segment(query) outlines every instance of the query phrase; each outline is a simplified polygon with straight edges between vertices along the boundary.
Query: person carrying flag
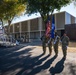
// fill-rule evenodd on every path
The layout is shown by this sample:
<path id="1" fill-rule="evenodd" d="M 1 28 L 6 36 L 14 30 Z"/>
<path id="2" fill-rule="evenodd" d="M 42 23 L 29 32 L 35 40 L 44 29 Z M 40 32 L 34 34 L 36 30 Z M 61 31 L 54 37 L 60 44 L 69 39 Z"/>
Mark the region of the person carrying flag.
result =
<path id="1" fill-rule="evenodd" d="M 51 34 L 51 38 L 52 38 L 54 43 L 53 44 L 55 55 L 56 57 L 58 54 L 58 48 L 60 37 L 59 37 L 57 32 L 55 32 L 55 20 L 53 15 L 52 20 L 52 27 Z"/>
<path id="2" fill-rule="evenodd" d="M 43 47 L 43 54 L 45 54 L 46 53 L 46 43 L 49 49 L 49 53 L 51 55 L 52 52 L 52 41 L 50 40 L 51 37 L 50 37 L 50 31 L 51 31 L 51 23 L 50 23 L 50 20 L 48 20 L 46 26 L 47 26 L 47 28 L 45 34 L 42 36 L 42 47 Z M 49 41 L 50 40 L 50 41 Z"/>

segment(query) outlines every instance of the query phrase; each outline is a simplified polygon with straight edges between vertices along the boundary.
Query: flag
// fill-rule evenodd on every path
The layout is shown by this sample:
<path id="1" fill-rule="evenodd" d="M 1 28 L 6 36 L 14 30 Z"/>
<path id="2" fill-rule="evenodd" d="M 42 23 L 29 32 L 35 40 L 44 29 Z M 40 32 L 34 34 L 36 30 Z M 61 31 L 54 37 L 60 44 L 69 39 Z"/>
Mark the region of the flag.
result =
<path id="1" fill-rule="evenodd" d="M 46 32 L 45 34 L 48 38 L 50 35 L 51 27 L 50 18 L 48 18 L 46 25 Z"/>
<path id="2" fill-rule="evenodd" d="M 55 20 L 53 15 L 52 20 L 52 25 L 51 34 L 51 38 L 54 38 L 54 34 L 55 28 Z"/>

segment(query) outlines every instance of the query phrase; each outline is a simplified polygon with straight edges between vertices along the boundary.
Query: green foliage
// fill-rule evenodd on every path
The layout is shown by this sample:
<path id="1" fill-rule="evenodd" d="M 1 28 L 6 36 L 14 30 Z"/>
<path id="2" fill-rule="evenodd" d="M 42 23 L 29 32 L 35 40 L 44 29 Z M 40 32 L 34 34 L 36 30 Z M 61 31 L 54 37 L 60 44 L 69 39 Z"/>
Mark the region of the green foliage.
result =
<path id="1" fill-rule="evenodd" d="M 50 13 L 54 13 L 53 12 L 55 9 L 60 10 L 60 8 L 67 5 L 67 4 L 71 2 L 71 0 L 27 0 L 27 13 L 29 13 L 30 14 L 39 12 L 43 20 L 44 21 L 45 21 Z"/>
<path id="2" fill-rule="evenodd" d="M 25 5 L 19 1 L 22 1 L 20 0 L 1 0 L 0 5 L 0 18 L 7 20 L 12 21 L 14 17 L 21 15 L 25 10 Z M 1 15 L 2 15 L 2 16 L 1 17 Z"/>
<path id="3" fill-rule="evenodd" d="M 8 23 L 8 33 L 10 33 L 9 29 L 10 31 L 10 25 L 12 21 L 14 18 L 15 17 L 20 16 L 25 10 L 25 3 L 23 3 L 23 0 L 0 0 L 0 19 L 2 22 L 3 25 L 3 20 L 6 20 Z"/>

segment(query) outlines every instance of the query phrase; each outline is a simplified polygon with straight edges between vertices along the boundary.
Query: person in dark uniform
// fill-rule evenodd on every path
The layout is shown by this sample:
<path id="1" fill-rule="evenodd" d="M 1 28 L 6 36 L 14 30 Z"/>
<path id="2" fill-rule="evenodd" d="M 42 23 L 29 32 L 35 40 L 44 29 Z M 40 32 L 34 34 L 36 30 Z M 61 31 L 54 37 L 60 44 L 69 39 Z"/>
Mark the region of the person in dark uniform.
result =
<path id="1" fill-rule="evenodd" d="M 56 31 L 55 33 L 54 44 L 54 51 L 56 56 L 58 56 L 58 47 L 60 39 L 60 38 L 57 33 Z"/>
<path id="2" fill-rule="evenodd" d="M 46 36 L 47 35 L 43 35 L 41 38 L 42 42 L 43 52 L 44 55 L 46 52 L 46 43 L 49 49 L 49 53 L 51 56 L 52 50 L 52 42 L 51 38 Z"/>
<path id="3" fill-rule="evenodd" d="M 67 51 L 67 48 L 69 44 L 69 38 L 65 32 L 61 38 L 62 46 L 63 56 L 66 60 Z"/>

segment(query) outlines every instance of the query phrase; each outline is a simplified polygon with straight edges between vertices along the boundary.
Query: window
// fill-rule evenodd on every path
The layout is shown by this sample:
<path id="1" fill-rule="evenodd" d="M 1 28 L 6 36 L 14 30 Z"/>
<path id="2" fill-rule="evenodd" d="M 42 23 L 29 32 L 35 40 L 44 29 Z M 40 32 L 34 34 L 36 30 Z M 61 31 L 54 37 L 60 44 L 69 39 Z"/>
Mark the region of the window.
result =
<path id="1" fill-rule="evenodd" d="M 65 24 L 71 24 L 71 15 L 67 13 L 65 13 Z"/>
<path id="2" fill-rule="evenodd" d="M 76 17 L 75 19 L 75 24 L 76 22 Z"/>

